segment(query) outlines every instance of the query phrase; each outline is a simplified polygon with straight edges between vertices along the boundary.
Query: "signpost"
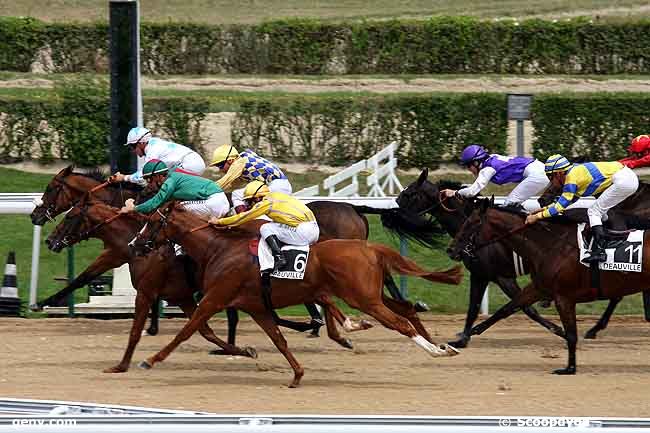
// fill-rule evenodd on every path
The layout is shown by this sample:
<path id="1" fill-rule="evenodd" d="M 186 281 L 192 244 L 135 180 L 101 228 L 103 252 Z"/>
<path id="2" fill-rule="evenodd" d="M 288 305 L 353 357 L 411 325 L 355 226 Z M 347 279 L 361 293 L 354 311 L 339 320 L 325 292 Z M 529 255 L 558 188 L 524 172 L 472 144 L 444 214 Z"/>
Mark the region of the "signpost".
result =
<path id="1" fill-rule="evenodd" d="M 516 138 L 517 150 L 516 148 L 517 156 L 524 156 L 524 120 L 530 120 L 530 111 L 532 100 L 532 95 L 526 94 L 508 94 L 507 98 L 508 120 L 517 120 Z"/>

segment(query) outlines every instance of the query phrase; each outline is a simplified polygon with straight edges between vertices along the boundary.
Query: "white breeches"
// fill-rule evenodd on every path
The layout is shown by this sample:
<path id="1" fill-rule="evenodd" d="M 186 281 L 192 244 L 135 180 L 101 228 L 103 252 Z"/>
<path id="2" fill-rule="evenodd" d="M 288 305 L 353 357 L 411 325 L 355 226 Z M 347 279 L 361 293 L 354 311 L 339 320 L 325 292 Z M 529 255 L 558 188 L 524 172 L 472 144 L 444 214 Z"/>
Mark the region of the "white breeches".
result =
<path id="1" fill-rule="evenodd" d="M 639 185 L 639 181 L 637 176 L 629 167 L 625 167 L 613 175 L 612 180 L 612 185 L 603 192 L 597 199 L 592 206 L 587 209 L 587 214 L 589 218 L 590 226 L 602 225 L 602 221 L 607 219 L 607 211 L 618 204 L 637 191 Z"/>
<path id="2" fill-rule="evenodd" d="M 292 187 L 288 179 L 275 179 L 269 183 L 268 187 L 269 187 L 270 192 L 281 192 L 290 195 L 292 194 Z M 233 208 L 245 204 L 243 197 L 245 188 L 241 188 L 232 191 L 232 195 L 231 197 L 233 205 Z"/>
<path id="3" fill-rule="evenodd" d="M 211 195 L 205 200 L 187 201 L 181 202 L 184 208 L 196 214 L 206 220 L 210 219 L 212 217 L 220 218 L 228 213 L 229 209 L 229 203 L 226 194 L 222 192 Z"/>
<path id="4" fill-rule="evenodd" d="M 275 235 L 282 242 L 289 245 L 311 245 L 317 242 L 319 237 L 319 229 L 318 225 L 315 221 L 311 222 L 302 223 L 295 227 L 290 226 L 274 222 L 267 223 L 261 226 L 260 231 L 261 237 L 259 245 L 260 253 L 271 254 L 270 248 L 265 240 L 268 236 Z"/>
<path id="5" fill-rule="evenodd" d="M 548 178 L 546 176 L 544 163 L 538 160 L 535 160 L 527 166 L 523 173 L 524 178 L 509 194 L 504 201 L 504 205 L 513 204 L 520 204 L 543 191 L 547 186 L 549 182 Z M 532 212 L 540 208 L 537 205 L 536 209 L 534 205 L 526 208 L 527 212 Z"/>

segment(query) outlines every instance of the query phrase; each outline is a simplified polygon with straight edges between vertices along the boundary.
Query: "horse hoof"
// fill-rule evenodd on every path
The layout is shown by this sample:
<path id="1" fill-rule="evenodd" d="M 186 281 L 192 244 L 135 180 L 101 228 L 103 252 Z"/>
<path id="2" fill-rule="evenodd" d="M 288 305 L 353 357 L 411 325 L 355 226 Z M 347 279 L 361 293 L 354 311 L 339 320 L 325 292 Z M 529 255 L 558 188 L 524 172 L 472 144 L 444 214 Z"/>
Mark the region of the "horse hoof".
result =
<path id="1" fill-rule="evenodd" d="M 440 346 L 439 344 L 439 348 L 445 351 L 448 357 L 449 356 L 455 356 L 459 354 L 461 352 L 451 345 L 447 344 L 441 344 Z"/>
<path id="2" fill-rule="evenodd" d="M 459 340 L 453 341 L 448 342 L 447 344 L 454 347 L 455 348 L 465 348 L 467 347 L 470 340 L 469 338 L 460 338 Z"/>
<path id="3" fill-rule="evenodd" d="M 158 328 L 148 328 L 146 331 L 147 334 L 151 336 L 154 336 L 158 334 Z"/>
<path id="4" fill-rule="evenodd" d="M 596 339 L 597 335 L 597 332 L 593 331 L 589 330 L 591 331 L 586 332 L 584 336 L 584 339 Z"/>
<path id="5" fill-rule="evenodd" d="M 29 307 L 30 311 L 35 312 L 40 312 L 43 310 L 42 306 L 40 306 L 37 304 L 31 304 Z"/>
<path id="6" fill-rule="evenodd" d="M 414 308 L 417 313 L 424 312 L 430 311 L 430 310 L 427 304 L 421 301 L 418 301 L 414 304 Z"/>
<path id="7" fill-rule="evenodd" d="M 122 373 L 127 372 L 128 368 L 125 368 L 118 365 L 113 367 L 107 368 L 102 371 L 105 373 Z"/>
<path id="8" fill-rule="evenodd" d="M 258 355 L 256 351 L 257 350 L 252 347 L 246 347 L 242 350 L 245 354 L 245 356 L 255 359 L 257 359 Z"/>
<path id="9" fill-rule="evenodd" d="M 571 366 L 561 369 L 557 369 L 553 371 L 554 374 L 561 375 L 575 375 L 576 373 L 576 368 L 575 366 Z"/>
<path id="10" fill-rule="evenodd" d="M 153 366 L 146 360 L 142 361 L 138 364 L 138 367 L 145 370 L 149 370 L 153 368 Z"/>
<path id="11" fill-rule="evenodd" d="M 338 342 L 343 347 L 349 349 L 354 349 L 352 342 L 348 338 L 344 338 Z"/>

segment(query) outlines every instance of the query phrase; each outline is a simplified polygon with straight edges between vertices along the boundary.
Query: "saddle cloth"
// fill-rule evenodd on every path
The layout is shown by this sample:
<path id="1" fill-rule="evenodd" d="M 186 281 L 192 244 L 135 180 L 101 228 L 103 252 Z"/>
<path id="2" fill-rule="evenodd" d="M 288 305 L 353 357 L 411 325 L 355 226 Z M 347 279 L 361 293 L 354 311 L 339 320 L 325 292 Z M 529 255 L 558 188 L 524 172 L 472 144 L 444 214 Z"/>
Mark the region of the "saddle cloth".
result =
<path id="1" fill-rule="evenodd" d="M 599 263 L 599 269 L 610 271 L 642 272 L 642 259 L 643 251 L 644 231 L 640 230 L 635 230 L 628 234 L 627 239 L 615 243 L 615 248 L 606 247 L 607 261 Z M 579 260 L 588 268 L 589 264 L 582 261 L 588 256 L 591 247 L 592 239 L 591 234 L 584 233 L 586 223 L 580 223 L 577 228 L 577 235 L 578 245 L 580 249 L 580 255 Z"/>
<path id="2" fill-rule="evenodd" d="M 272 272 L 271 276 L 277 278 L 302 280 L 307 266 L 310 248 L 309 246 L 304 246 L 286 245 L 281 248 L 287 261 L 285 266 Z M 251 254 L 259 258 L 260 269 L 268 269 L 274 267 L 274 259 L 270 248 L 258 248 L 260 240 L 254 240 L 249 243 L 249 250 Z"/>

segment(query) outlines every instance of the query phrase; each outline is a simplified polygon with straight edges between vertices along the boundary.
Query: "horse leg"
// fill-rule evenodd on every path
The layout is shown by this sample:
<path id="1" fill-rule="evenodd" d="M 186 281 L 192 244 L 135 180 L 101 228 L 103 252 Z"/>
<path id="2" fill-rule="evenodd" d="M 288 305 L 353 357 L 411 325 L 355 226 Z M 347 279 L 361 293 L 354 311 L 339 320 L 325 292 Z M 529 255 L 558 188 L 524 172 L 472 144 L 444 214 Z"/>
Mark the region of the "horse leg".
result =
<path id="1" fill-rule="evenodd" d="M 562 328 L 550 321 L 542 317 L 532 305 L 530 306 L 523 306 L 522 311 L 531 319 L 558 336 L 564 338 L 565 336 Z M 497 283 L 505 294 L 513 300 L 521 291 L 514 278 L 498 278 Z"/>
<path id="2" fill-rule="evenodd" d="M 251 347 L 240 348 L 225 342 L 216 336 L 206 321 L 206 323 L 200 326 L 199 333 L 208 341 L 222 348 L 218 354 L 234 356 L 241 356 L 253 358 L 257 358 L 257 353 L 255 349 Z M 192 316 L 197 307 L 193 300 L 189 299 L 178 302 L 178 304 L 188 318 Z M 217 348 L 209 353 L 214 355 L 214 352 L 218 350 Z"/>
<path id="3" fill-rule="evenodd" d="M 330 306 L 327 304 L 322 304 L 325 318 L 325 322 L 328 335 L 329 338 L 345 348 L 352 349 L 354 348 L 350 339 L 342 337 L 340 334 L 335 322 L 335 319 L 330 311 Z"/>
<path id="4" fill-rule="evenodd" d="M 435 343 L 430 335 L 421 322 L 412 303 L 408 301 L 400 301 L 383 296 L 382 300 L 389 309 L 395 313 L 406 318 L 414 327 L 419 335 L 423 336 L 428 341 L 433 344 Z"/>
<path id="5" fill-rule="evenodd" d="M 281 333 L 272 316 L 269 311 L 265 311 L 261 313 L 250 314 L 253 318 L 266 333 L 291 366 L 294 372 L 294 377 L 289 386 L 290 388 L 294 388 L 298 386 L 302 377 L 304 374 L 304 370 L 300 365 L 288 348 L 287 342 Z"/>
<path id="6" fill-rule="evenodd" d="M 384 285 L 388 290 L 392 298 L 399 301 L 409 301 L 402 294 L 391 275 L 387 273 L 384 277 Z M 429 311 L 429 307 L 424 303 L 420 301 L 417 301 L 414 306 L 416 312 L 422 312 Z"/>
<path id="7" fill-rule="evenodd" d="M 480 305 L 489 282 L 478 275 L 478 272 L 472 272 L 470 275 L 470 298 L 463 331 L 456 336 L 460 337 L 457 340 L 448 342 L 452 346 L 458 348 L 466 348 L 471 338 L 472 325 L 474 324 L 478 316 L 480 308 Z"/>
<path id="8" fill-rule="evenodd" d="M 556 295 L 555 300 L 555 304 L 563 324 L 565 330 L 568 352 L 568 364 L 566 368 L 553 370 L 555 374 L 564 375 L 574 375 L 576 372 L 576 356 L 577 336 L 576 313 L 576 306 L 575 301 L 564 296 Z"/>
<path id="9" fill-rule="evenodd" d="M 643 299 L 644 311 L 645 320 L 649 322 L 650 322 L 650 290 L 646 290 L 642 292 Z"/>
<path id="10" fill-rule="evenodd" d="M 320 327 L 324 325 L 323 319 L 320 314 L 315 304 L 311 303 L 306 303 L 305 306 L 307 310 L 311 317 L 312 332 L 307 336 L 310 337 L 315 338 L 319 337 L 319 333 Z"/>
<path id="11" fill-rule="evenodd" d="M 471 335 L 480 335 L 497 322 L 508 317 L 518 311 L 524 306 L 528 306 L 540 300 L 542 296 L 532 284 L 529 284 L 510 302 L 503 306 L 487 319 L 479 324 L 472 328 Z"/>
<path id="12" fill-rule="evenodd" d="M 328 295 L 319 295 L 317 301 L 325 307 L 327 305 L 330 315 L 342 326 L 343 326 L 346 332 L 354 332 L 371 328 L 374 326 L 369 321 L 362 319 L 357 323 L 352 320 L 341 312 Z"/>
<path id="13" fill-rule="evenodd" d="M 606 329 L 609 321 L 618 303 L 623 299 L 620 297 L 617 298 L 610 298 L 609 302 L 605 311 L 596 324 L 590 329 L 586 332 L 584 338 L 587 339 L 595 339 L 599 331 Z"/>
<path id="14" fill-rule="evenodd" d="M 104 373 L 120 373 L 128 371 L 129 366 L 134 350 L 140 339 L 147 318 L 147 314 L 150 308 L 152 299 L 142 291 L 138 291 L 135 300 L 135 311 L 127 347 L 120 363 L 115 366 L 103 370 Z"/>
<path id="15" fill-rule="evenodd" d="M 270 314 L 274 319 L 277 325 L 283 327 L 294 330 L 299 332 L 303 332 L 314 329 L 314 325 L 310 322 L 311 323 L 303 322 L 297 322 L 281 318 L 276 314 L 275 310 L 271 310 Z"/>
<path id="16" fill-rule="evenodd" d="M 238 314 L 237 310 L 233 308 L 227 308 L 226 310 L 228 325 L 228 344 L 235 346 L 236 333 L 236 329 L 239 321 Z"/>
<path id="17" fill-rule="evenodd" d="M 161 307 L 162 298 L 160 296 L 156 298 L 151 307 L 151 319 L 149 328 L 146 331 L 147 334 L 153 336 L 157 335 L 159 330 L 160 307 Z"/>
<path id="18" fill-rule="evenodd" d="M 422 335 L 418 334 L 414 328 L 408 320 L 392 311 L 382 303 L 360 305 L 360 309 L 364 312 L 371 315 L 386 327 L 394 330 L 412 339 L 414 343 L 424 350 L 433 357 L 448 356 L 457 355 L 459 352 L 451 346 L 447 346 L 444 348 L 440 348 L 425 339 Z"/>
<path id="19" fill-rule="evenodd" d="M 156 363 L 161 362 L 167 358 L 175 348 L 192 335 L 216 313 L 222 309 L 217 303 L 209 300 L 205 296 L 192 315 L 190 319 L 179 332 L 172 341 L 156 354 L 141 362 L 138 366 L 144 369 L 151 369 Z"/>

